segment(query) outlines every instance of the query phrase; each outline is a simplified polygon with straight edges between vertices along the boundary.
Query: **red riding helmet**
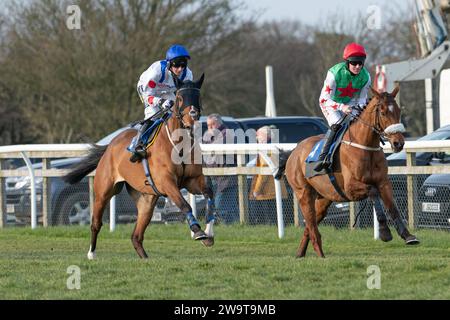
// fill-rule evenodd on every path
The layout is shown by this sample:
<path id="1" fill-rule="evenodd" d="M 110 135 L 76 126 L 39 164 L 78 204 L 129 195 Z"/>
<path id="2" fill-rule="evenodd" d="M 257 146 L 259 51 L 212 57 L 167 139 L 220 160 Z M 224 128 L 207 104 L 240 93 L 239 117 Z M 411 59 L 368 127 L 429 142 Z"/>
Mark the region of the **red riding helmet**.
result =
<path id="1" fill-rule="evenodd" d="M 351 43 L 346 46 L 344 50 L 343 57 L 344 60 L 353 61 L 364 61 L 366 57 L 366 52 L 363 46 L 359 44 L 355 43 Z"/>

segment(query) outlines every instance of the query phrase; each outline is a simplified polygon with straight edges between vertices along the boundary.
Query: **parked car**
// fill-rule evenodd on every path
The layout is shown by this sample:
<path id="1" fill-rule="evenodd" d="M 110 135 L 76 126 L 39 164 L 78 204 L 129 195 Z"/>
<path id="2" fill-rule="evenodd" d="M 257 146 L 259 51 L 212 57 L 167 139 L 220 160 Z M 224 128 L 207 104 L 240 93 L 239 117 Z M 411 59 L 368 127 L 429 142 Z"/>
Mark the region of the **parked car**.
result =
<path id="1" fill-rule="evenodd" d="M 236 119 L 240 122 L 244 131 L 251 129 L 256 130 L 263 126 L 273 126 L 274 128 L 279 130 L 278 143 L 296 143 L 301 141 L 308 137 L 321 134 L 327 131 L 328 127 L 324 119 L 320 117 L 292 116 L 285 116 L 281 117 L 267 117 L 245 118 Z M 249 139 L 256 143 L 256 137 L 250 136 Z"/>
<path id="2" fill-rule="evenodd" d="M 416 218 L 416 227 L 422 227 L 441 228 L 450 229 L 450 174 L 432 174 L 424 182 L 418 193 L 418 197 L 420 204 L 420 211 Z"/>

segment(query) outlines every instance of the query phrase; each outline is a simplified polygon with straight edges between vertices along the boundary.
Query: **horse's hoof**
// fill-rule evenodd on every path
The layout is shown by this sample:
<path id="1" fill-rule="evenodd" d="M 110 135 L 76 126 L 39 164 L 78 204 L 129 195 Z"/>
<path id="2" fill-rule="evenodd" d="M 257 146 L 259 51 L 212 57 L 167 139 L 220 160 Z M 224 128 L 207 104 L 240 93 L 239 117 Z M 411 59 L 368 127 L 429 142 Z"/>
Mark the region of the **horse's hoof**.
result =
<path id="1" fill-rule="evenodd" d="M 381 241 L 386 242 L 388 242 L 392 240 L 392 235 L 391 230 L 388 229 L 390 228 L 384 228 L 380 227 L 380 237 Z"/>
<path id="2" fill-rule="evenodd" d="M 206 246 L 207 247 L 212 247 L 214 244 L 214 237 L 209 237 L 206 239 L 201 240 L 202 244 Z"/>
<path id="3" fill-rule="evenodd" d="M 381 232 L 381 229 L 380 231 L 380 235 L 379 233 L 380 239 L 384 242 L 388 242 L 392 240 L 393 238 L 392 234 L 389 232 L 391 231 L 389 231 L 385 233 L 386 232 Z"/>
<path id="4" fill-rule="evenodd" d="M 200 230 L 200 231 L 195 232 L 193 236 L 193 239 L 196 240 L 204 240 L 209 238 L 204 231 Z"/>
<path id="5" fill-rule="evenodd" d="M 408 245 L 415 245 L 420 244 L 420 242 L 415 236 L 412 235 L 408 236 L 405 240 L 405 244 Z"/>
<path id="6" fill-rule="evenodd" d="M 89 251 L 87 255 L 87 258 L 90 260 L 94 260 L 96 257 L 96 253 L 94 252 Z"/>

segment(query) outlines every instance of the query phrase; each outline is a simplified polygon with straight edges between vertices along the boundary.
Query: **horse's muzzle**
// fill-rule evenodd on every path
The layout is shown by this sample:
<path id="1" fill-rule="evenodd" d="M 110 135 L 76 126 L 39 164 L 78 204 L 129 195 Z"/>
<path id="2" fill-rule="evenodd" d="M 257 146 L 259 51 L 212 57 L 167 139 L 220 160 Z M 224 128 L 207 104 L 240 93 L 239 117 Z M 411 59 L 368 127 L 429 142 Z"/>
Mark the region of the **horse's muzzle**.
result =
<path id="1" fill-rule="evenodd" d="M 393 149 L 395 153 L 402 151 L 402 150 L 404 146 L 404 142 L 400 141 L 394 141 L 392 144 Z"/>
<path id="2" fill-rule="evenodd" d="M 195 108 L 192 105 L 189 112 L 190 117 L 195 121 L 199 120 L 200 116 L 200 112 Z"/>
<path id="3" fill-rule="evenodd" d="M 401 133 L 397 133 L 389 136 L 388 137 L 391 147 L 395 154 L 396 153 L 397 153 L 403 150 L 403 149 L 405 142 L 403 135 Z"/>

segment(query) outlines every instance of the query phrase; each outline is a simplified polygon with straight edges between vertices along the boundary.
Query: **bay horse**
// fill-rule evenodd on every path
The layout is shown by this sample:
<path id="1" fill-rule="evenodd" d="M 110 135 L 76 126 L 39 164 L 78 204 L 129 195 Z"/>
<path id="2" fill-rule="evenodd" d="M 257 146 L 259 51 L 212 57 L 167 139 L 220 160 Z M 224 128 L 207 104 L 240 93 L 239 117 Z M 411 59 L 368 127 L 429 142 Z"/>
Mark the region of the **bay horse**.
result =
<path id="1" fill-rule="evenodd" d="M 212 246 L 214 242 L 212 227 L 214 222 L 213 193 L 206 183 L 202 171 L 202 164 L 194 161 L 194 152 L 190 152 L 192 148 L 188 148 L 189 155 L 183 154 L 183 161 L 173 161 L 175 157 L 180 156 L 177 147 L 179 143 L 172 138 L 180 129 L 188 132 L 189 147 L 194 141 L 193 129 L 195 122 L 199 120 L 202 110 L 200 98 L 200 89 L 204 79 L 204 74 L 197 82 L 189 81 L 181 82 L 177 77 L 173 77 L 176 87 L 176 97 L 174 105 L 165 119 L 161 129 L 153 144 L 147 148 L 147 159 L 150 170 L 150 181 L 141 163 L 134 163 L 129 160 L 130 154 L 127 148 L 137 131 L 131 128 L 123 132 L 116 137 L 106 146 L 93 145 L 85 158 L 63 178 L 67 182 L 73 184 L 79 182 L 82 178 L 95 169 L 94 188 L 95 199 L 91 224 L 91 240 L 88 258 L 94 260 L 98 234 L 101 228 L 103 212 L 111 197 L 119 193 L 124 185 L 136 204 L 138 212 L 136 224 L 131 237 L 132 243 L 140 258 L 149 258 L 143 246 L 144 233 L 151 220 L 158 198 L 162 195 L 169 197 L 186 216 L 193 239 L 202 241 L 205 246 Z M 206 227 L 205 232 L 201 229 L 200 225 L 192 213 L 192 208 L 179 191 L 185 187 L 191 194 L 203 194 L 207 200 Z"/>
<path id="2" fill-rule="evenodd" d="M 400 109 L 395 100 L 400 87 L 398 86 L 390 93 L 379 93 L 371 88 L 373 96 L 364 110 L 353 121 L 344 135 L 342 143 L 336 153 L 336 157 L 333 163 L 334 174 L 339 190 L 333 186 L 328 175 L 320 175 L 309 178 L 305 178 L 305 161 L 315 145 L 324 135 L 310 137 L 300 142 L 292 152 L 282 152 L 280 156 L 280 166 L 275 178 L 280 179 L 285 171 L 287 180 L 297 196 L 305 221 L 305 229 L 296 256 L 304 257 L 310 240 L 318 257 L 324 257 L 321 236 L 318 229 L 318 225 L 327 214 L 327 210 L 332 202 L 357 201 L 370 197 L 374 201 L 380 196 L 394 223 L 397 232 L 407 244 L 415 244 L 419 243 L 416 237 L 409 232 L 402 219 L 394 202 L 392 185 L 388 177 L 388 169 L 384 154 L 379 146 L 381 137 L 387 138 L 394 152 L 400 152 L 404 145 L 404 127 L 400 122 Z M 380 220 L 380 238 L 384 241 L 393 240 L 385 218 Z"/>

